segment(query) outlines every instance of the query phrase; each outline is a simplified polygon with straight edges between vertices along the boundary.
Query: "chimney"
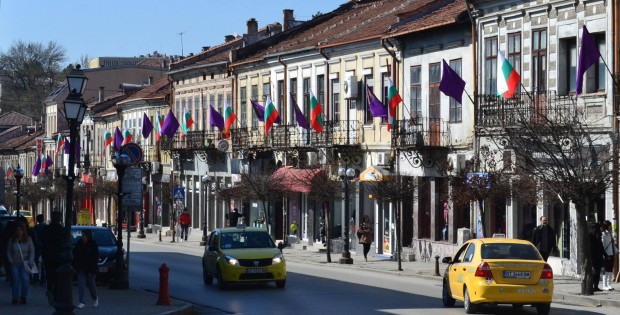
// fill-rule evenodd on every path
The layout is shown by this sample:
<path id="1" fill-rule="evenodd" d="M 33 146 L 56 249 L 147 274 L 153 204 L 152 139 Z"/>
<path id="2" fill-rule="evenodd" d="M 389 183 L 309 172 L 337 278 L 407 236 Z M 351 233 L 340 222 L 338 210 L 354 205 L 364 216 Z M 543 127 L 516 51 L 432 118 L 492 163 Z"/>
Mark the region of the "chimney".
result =
<path id="1" fill-rule="evenodd" d="M 148 79 L 148 85 L 151 85 L 153 82 L 153 76 L 149 76 Z"/>
<path id="2" fill-rule="evenodd" d="M 225 42 L 229 42 L 235 39 L 235 36 L 233 35 L 226 35 L 225 38 Z"/>
<path id="3" fill-rule="evenodd" d="M 209 48 L 210 50 L 210 46 L 203 46 L 202 49 L 203 52 L 208 50 Z"/>
<path id="4" fill-rule="evenodd" d="M 98 101 L 98 102 L 102 102 L 104 99 L 104 88 L 102 85 L 100 88 L 99 86 Z"/>
<path id="5" fill-rule="evenodd" d="M 282 30 L 283 32 L 289 29 L 290 27 L 290 22 L 294 20 L 293 12 L 295 12 L 291 9 L 284 9 L 283 12 L 283 26 Z"/>
<path id="6" fill-rule="evenodd" d="M 251 18 L 247 23 L 247 34 L 250 35 L 257 35 L 258 28 L 258 24 L 256 19 L 255 18 Z"/>

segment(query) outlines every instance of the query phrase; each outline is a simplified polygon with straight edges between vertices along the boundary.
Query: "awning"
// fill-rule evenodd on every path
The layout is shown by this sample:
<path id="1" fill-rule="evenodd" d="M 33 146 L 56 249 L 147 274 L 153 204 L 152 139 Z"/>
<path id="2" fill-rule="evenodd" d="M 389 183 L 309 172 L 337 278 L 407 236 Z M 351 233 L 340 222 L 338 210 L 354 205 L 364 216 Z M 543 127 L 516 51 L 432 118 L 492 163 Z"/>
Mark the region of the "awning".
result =
<path id="1" fill-rule="evenodd" d="M 277 169 L 271 177 L 273 181 L 280 184 L 283 189 L 290 191 L 297 192 L 308 193 L 312 191 L 312 179 L 318 174 L 324 172 L 323 170 L 318 168 L 312 169 L 303 169 L 288 167 L 282 167 Z"/>
<path id="2" fill-rule="evenodd" d="M 371 165 L 365 170 L 360 174 L 360 181 L 365 182 L 375 182 L 390 181 L 392 176 L 390 172 L 380 167 Z"/>

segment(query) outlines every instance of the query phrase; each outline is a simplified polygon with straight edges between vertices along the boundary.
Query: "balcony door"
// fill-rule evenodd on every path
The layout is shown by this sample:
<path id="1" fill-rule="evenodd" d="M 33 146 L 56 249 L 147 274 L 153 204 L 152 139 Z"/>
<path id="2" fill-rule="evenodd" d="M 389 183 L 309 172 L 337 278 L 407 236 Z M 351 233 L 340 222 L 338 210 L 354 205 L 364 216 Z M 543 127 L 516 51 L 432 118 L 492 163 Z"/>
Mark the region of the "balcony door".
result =
<path id="1" fill-rule="evenodd" d="M 436 146 L 440 144 L 441 126 L 441 114 L 440 93 L 439 88 L 441 77 L 440 63 L 429 64 L 429 137 L 429 145 Z"/>
<path id="2" fill-rule="evenodd" d="M 545 114 L 547 100 L 546 96 L 547 84 L 547 35 L 547 29 L 532 30 L 532 59 L 533 93 L 533 108 L 532 118 L 534 122 L 539 122 Z"/>

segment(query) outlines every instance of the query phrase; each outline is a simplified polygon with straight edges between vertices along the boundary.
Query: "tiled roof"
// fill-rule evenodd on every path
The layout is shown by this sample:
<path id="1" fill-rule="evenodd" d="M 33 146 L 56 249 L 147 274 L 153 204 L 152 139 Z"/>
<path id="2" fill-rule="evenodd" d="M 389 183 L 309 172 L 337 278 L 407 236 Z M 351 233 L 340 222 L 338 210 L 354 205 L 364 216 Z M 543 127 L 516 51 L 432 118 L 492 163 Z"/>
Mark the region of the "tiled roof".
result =
<path id="1" fill-rule="evenodd" d="M 0 151 L 13 151 L 18 150 L 27 149 L 36 145 L 36 138 L 44 136 L 45 131 L 38 131 L 33 133 L 21 135 L 15 137 L 7 140 L 0 143 Z"/>
<path id="2" fill-rule="evenodd" d="M 241 48 L 243 45 L 243 38 L 240 36 L 238 36 L 234 39 L 216 46 L 210 48 L 190 57 L 188 57 L 172 64 L 170 67 L 171 71 L 178 70 L 190 66 L 202 65 L 214 63 L 224 61 L 228 61 L 229 54 L 229 50 Z"/>
<path id="3" fill-rule="evenodd" d="M 131 95 L 122 94 L 118 94 L 107 98 L 101 102 L 95 103 L 88 108 L 91 112 L 91 117 L 95 118 L 105 116 L 111 113 L 116 113 L 117 109 L 117 103 L 131 96 Z"/>
<path id="4" fill-rule="evenodd" d="M 144 100 L 161 99 L 165 98 L 166 94 L 170 94 L 170 85 L 167 76 L 156 81 L 152 84 L 137 91 L 130 96 L 123 100 L 118 101 L 117 104 L 121 104 L 139 100 Z"/>
<path id="5" fill-rule="evenodd" d="M 407 12 L 401 16 L 401 22 L 392 25 L 389 31 L 384 36 L 384 38 L 394 37 L 406 34 L 417 32 L 442 26 L 457 23 L 461 21 L 469 21 L 466 15 L 467 4 L 465 0 L 448 0 L 436 1 L 426 1 L 426 4 L 411 12 Z"/>
<path id="6" fill-rule="evenodd" d="M 7 113 L 0 115 L 0 126 L 9 126 L 28 125 L 32 125 L 35 123 L 34 122 L 33 118 L 27 116 L 14 111 L 12 111 Z"/>

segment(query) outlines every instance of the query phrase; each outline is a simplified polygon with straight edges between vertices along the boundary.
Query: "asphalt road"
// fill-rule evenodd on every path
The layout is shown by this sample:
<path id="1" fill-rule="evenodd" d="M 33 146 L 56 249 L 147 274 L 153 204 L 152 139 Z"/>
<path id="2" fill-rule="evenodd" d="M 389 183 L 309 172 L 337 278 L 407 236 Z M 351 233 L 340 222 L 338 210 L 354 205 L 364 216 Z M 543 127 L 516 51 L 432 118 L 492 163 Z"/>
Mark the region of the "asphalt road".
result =
<path id="1" fill-rule="evenodd" d="M 158 292 L 159 284 L 159 275 L 158 268 L 165 262 L 170 269 L 169 278 L 170 297 L 192 303 L 200 314 L 399 314 L 465 314 L 460 302 L 452 309 L 443 308 L 441 302 L 441 289 L 438 282 L 356 270 L 350 270 L 322 265 L 287 262 L 288 275 L 286 289 L 277 289 L 274 284 L 246 285 L 239 285 L 224 291 L 219 290 L 216 286 L 206 286 L 202 281 L 201 258 L 204 249 L 200 247 L 163 246 L 156 244 L 134 242 L 131 246 L 130 277 L 130 287 L 154 292 Z M 571 306 L 553 303 L 551 314 L 563 315 L 590 314 L 617 314 L 617 309 L 592 308 Z M 536 314 L 534 307 L 526 307 L 522 310 L 514 309 L 510 306 L 486 307 L 480 314 Z"/>

